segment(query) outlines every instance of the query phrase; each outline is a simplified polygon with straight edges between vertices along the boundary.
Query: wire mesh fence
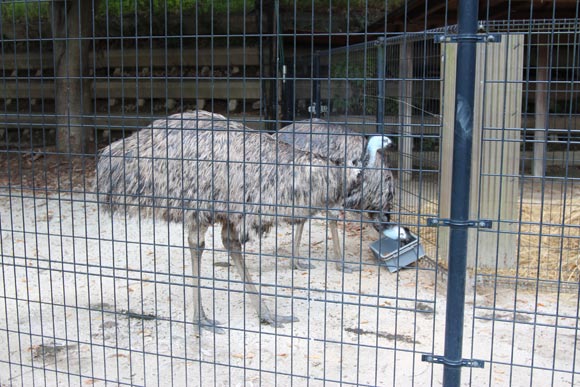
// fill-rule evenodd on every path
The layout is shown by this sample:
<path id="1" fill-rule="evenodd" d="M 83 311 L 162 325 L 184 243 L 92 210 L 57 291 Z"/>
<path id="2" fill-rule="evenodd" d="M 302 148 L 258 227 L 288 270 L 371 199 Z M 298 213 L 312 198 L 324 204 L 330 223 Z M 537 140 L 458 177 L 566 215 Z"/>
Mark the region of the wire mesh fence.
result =
<path id="1" fill-rule="evenodd" d="M 442 356 L 448 340 L 463 341 L 462 385 L 574 385 L 578 377 L 578 301 L 580 220 L 578 216 L 578 109 L 579 13 L 576 2 L 489 2 L 480 7 L 476 51 L 472 157 L 454 159 L 459 53 L 462 30 L 455 25 L 456 6 L 402 2 L 335 2 L 332 8 L 318 2 L 104 1 L 65 1 L 7 1 L 0 3 L 1 137 L 0 200 L 0 385 L 440 385 L 454 359 Z M 456 301 L 445 288 L 453 275 L 452 230 L 466 226 L 452 217 L 453 195 L 460 185 L 452 180 L 454 162 L 469 166 L 469 221 L 490 220 L 491 228 L 470 228 L 466 242 L 467 280 L 463 332 L 445 332 L 446 314 Z"/>

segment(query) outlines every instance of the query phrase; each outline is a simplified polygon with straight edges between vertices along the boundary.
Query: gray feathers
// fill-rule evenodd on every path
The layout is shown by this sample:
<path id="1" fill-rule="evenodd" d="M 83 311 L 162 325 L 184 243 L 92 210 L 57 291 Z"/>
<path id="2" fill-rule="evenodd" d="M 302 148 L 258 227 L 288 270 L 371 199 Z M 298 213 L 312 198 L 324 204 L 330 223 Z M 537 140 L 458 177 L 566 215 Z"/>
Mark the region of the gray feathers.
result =
<path id="1" fill-rule="evenodd" d="M 197 222 L 208 226 L 216 222 L 232 224 L 241 239 L 254 238 L 279 221 L 292 222 L 292 217 L 309 217 L 322 210 L 343 204 L 343 193 L 349 191 L 357 180 L 358 170 L 337 165 L 324 158 L 294 149 L 291 145 L 280 143 L 266 133 L 252 130 L 220 115 L 202 111 L 178 114 L 154 122 L 144 129 L 103 149 L 98 160 L 96 186 L 100 201 L 112 210 L 150 216 L 154 210 L 157 217 L 173 222 Z"/>

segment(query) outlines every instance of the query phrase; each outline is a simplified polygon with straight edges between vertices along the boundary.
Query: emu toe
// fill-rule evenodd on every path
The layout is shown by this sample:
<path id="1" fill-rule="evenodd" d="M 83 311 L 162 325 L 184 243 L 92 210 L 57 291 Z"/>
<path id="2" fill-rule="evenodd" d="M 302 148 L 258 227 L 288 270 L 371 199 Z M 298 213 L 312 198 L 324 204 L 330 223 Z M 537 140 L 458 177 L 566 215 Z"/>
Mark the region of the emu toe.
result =
<path id="1" fill-rule="evenodd" d="M 345 273 L 353 273 L 355 270 L 354 266 L 352 265 L 347 264 L 343 262 L 337 262 L 336 265 L 336 269 Z M 360 271 L 360 267 L 359 265 L 359 270 L 357 271 Z"/>
<path id="2" fill-rule="evenodd" d="M 305 270 L 314 269 L 315 267 L 314 265 L 307 263 L 306 263 L 302 260 L 296 258 L 294 259 L 293 260 L 293 269 L 298 270 Z"/>
<path id="3" fill-rule="evenodd" d="M 263 313 L 261 317 L 260 318 L 261 323 L 271 325 L 278 328 L 283 326 L 283 324 L 293 322 L 297 322 L 300 320 L 299 319 L 293 316 L 283 316 L 272 314 L 268 312 L 269 313 Z"/>
<path id="4" fill-rule="evenodd" d="M 199 320 L 199 325 L 200 333 L 202 329 L 204 329 L 210 331 L 212 331 L 217 334 L 224 334 L 225 330 L 219 326 L 221 323 L 215 320 L 213 320 L 209 319 L 205 317 L 200 319 Z"/>

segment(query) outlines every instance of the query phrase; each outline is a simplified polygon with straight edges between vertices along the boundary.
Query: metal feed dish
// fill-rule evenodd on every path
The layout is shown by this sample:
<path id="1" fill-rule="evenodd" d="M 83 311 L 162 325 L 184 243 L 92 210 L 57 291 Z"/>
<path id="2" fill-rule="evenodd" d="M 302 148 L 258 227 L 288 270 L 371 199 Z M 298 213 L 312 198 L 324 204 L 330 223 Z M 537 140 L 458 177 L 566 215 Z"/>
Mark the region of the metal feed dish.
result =
<path id="1" fill-rule="evenodd" d="M 411 233 L 412 240 L 403 246 L 399 246 L 401 242 L 387 237 L 383 237 L 370 245 L 370 248 L 375 255 L 381 265 L 386 266 L 390 272 L 395 272 L 415 262 L 420 258 L 422 258 L 425 254 L 417 236 Z"/>

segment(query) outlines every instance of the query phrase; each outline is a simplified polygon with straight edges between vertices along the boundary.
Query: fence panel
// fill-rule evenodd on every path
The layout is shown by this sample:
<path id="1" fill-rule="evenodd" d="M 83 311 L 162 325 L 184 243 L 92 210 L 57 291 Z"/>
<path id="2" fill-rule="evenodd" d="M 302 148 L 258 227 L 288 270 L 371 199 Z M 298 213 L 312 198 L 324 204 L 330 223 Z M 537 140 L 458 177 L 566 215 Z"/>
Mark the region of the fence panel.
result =
<path id="1" fill-rule="evenodd" d="M 368 1 L 333 2 L 209 1 L 34 0 L 1 2 L 0 7 L 0 264 L 0 386 L 106 385 L 247 386 L 398 385 L 575 385 L 579 372 L 578 356 L 580 223 L 577 199 L 580 143 L 578 116 L 579 11 L 575 1 L 489 2 L 480 7 L 475 41 L 494 35 L 501 41 L 477 42 L 477 65 L 464 67 L 475 76 L 473 162 L 457 155 L 454 161 L 471 172 L 471 181 L 452 182 L 456 89 L 455 40 L 465 39 L 456 23 L 457 4 Z M 465 270 L 455 271 L 446 219 L 454 229 L 464 226 L 451 217 L 452 192 L 469 189 L 469 219 L 490 219 L 493 228 L 469 230 Z M 446 349 L 453 340 L 468 366 L 473 359 L 482 361 L 485 368 L 463 367 L 461 374 Z M 446 285 L 466 275 L 465 300 L 456 302 Z M 450 310 L 464 319 L 454 331 L 446 320 Z"/>

